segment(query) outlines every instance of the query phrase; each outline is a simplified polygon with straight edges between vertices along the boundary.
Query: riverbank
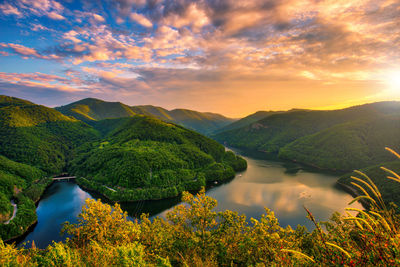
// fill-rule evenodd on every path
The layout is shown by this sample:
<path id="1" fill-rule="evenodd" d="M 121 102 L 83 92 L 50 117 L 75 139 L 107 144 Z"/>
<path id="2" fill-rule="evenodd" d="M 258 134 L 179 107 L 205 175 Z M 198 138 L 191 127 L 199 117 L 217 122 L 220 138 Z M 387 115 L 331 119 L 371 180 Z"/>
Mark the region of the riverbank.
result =
<path id="1" fill-rule="evenodd" d="M 36 209 L 37 205 L 45 191 L 54 181 L 50 178 L 45 177 L 35 182 L 30 186 L 15 196 L 15 203 L 18 207 L 18 208 L 14 217 L 8 224 L 0 224 L 0 235 L 3 241 L 10 243 L 15 241 L 22 236 L 28 232 L 31 227 L 37 223 L 37 218 Z"/>
<path id="2" fill-rule="evenodd" d="M 204 178 L 200 177 L 195 180 L 190 181 L 184 184 L 165 188 L 160 188 L 154 187 L 148 188 L 126 189 L 121 190 L 119 189 L 113 189 L 106 185 L 94 182 L 82 177 L 76 179 L 76 183 L 85 190 L 93 192 L 102 196 L 111 202 L 121 202 L 130 203 L 141 201 L 156 201 L 166 199 L 176 198 L 178 196 L 184 191 L 196 192 L 203 187 L 208 187 L 213 184 L 222 184 L 231 180 L 235 177 L 236 173 L 227 173 L 227 175 L 222 177 L 219 179 L 214 179 L 211 181 L 206 181 Z"/>

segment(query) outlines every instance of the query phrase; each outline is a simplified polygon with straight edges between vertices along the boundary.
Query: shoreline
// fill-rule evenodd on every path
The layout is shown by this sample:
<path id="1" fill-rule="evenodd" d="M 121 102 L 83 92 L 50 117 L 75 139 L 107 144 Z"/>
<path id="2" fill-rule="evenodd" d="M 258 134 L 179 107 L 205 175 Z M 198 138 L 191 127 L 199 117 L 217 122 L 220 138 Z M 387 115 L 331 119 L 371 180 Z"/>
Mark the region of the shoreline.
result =
<path id="1" fill-rule="evenodd" d="M 295 160 L 296 159 L 290 159 L 282 157 L 279 157 L 279 153 L 265 151 L 265 150 L 254 149 L 243 147 L 237 147 L 225 145 L 227 148 L 236 150 L 234 151 L 238 153 L 237 149 L 240 152 L 244 152 L 239 155 L 246 156 L 246 153 L 260 153 L 267 156 L 266 160 L 270 160 L 285 163 L 292 163 L 299 164 L 302 169 L 312 172 L 312 171 L 322 173 L 320 172 L 325 173 L 338 175 L 342 175 L 354 171 L 352 170 L 344 170 L 325 168 L 319 167 L 315 165 Z M 260 159 L 264 159 L 266 158 L 262 158 Z"/>
<path id="2" fill-rule="evenodd" d="M 27 234 L 34 228 L 38 221 L 36 211 L 37 206 L 38 208 L 38 204 L 42 198 L 45 192 L 55 181 L 53 180 L 51 180 L 51 182 L 45 186 L 40 195 L 36 200 L 31 199 L 34 203 L 35 207 L 35 211 L 36 219 L 27 226 L 21 234 L 14 236 L 8 239 L 1 239 L 6 243 L 12 243 L 23 237 Z M 22 194 L 25 192 L 23 191 L 19 193 Z M 17 213 L 16 216 L 14 217 L 17 217 Z"/>

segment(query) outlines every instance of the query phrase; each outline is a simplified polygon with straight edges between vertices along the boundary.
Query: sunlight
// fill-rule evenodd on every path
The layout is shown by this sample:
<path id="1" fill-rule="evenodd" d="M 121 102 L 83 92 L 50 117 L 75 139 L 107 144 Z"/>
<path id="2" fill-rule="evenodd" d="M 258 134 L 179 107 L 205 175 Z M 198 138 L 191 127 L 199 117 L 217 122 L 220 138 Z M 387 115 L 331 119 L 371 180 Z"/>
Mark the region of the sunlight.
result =
<path id="1" fill-rule="evenodd" d="M 396 70 L 394 71 L 390 71 L 385 75 L 386 77 L 385 82 L 388 86 L 387 93 L 394 96 L 399 96 L 400 94 L 400 70 Z"/>

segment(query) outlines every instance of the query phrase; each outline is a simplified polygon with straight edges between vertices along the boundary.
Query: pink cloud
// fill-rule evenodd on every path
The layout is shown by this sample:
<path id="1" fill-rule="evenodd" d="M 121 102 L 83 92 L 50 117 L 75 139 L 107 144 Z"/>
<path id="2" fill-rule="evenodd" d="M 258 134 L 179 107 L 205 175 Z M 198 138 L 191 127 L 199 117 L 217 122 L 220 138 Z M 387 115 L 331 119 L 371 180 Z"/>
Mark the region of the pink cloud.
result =
<path id="1" fill-rule="evenodd" d="M 145 27 L 152 27 L 153 25 L 151 21 L 143 15 L 141 14 L 135 13 L 131 13 L 130 18 L 132 20 Z"/>
<path id="2" fill-rule="evenodd" d="M 64 20 L 65 18 L 65 17 L 53 11 L 52 12 L 48 12 L 47 15 L 50 18 L 56 20 Z"/>
<path id="3" fill-rule="evenodd" d="M 105 22 L 105 20 L 103 16 L 97 14 L 93 14 L 94 19 L 99 22 Z"/>
<path id="4" fill-rule="evenodd" d="M 3 14 L 8 15 L 16 15 L 18 17 L 22 17 L 23 15 L 17 8 L 13 6 L 8 3 L 3 3 L 5 4 L 0 4 L 0 9 Z"/>
<path id="5" fill-rule="evenodd" d="M 0 80 L 6 81 L 12 84 L 15 84 L 20 86 L 35 87 L 45 88 L 60 91 L 73 92 L 77 92 L 85 90 L 78 87 L 73 84 L 67 79 L 56 75 L 52 75 L 41 73 L 12 73 L 0 72 Z"/>
<path id="6" fill-rule="evenodd" d="M 63 20 L 66 18 L 61 14 L 65 11 L 63 5 L 58 2 L 54 0 L 15 0 L 12 5 L 7 3 L 7 4 L 0 5 L 0 10 L 6 15 L 16 15 L 19 17 L 28 16 L 32 14 L 38 16 L 46 16 L 52 19 L 57 20 Z"/>
<path id="7" fill-rule="evenodd" d="M 79 43 L 82 41 L 76 37 L 77 35 L 78 37 L 79 33 L 73 30 L 70 31 L 65 33 L 64 32 L 63 38 L 71 41 L 74 43 Z"/>
<path id="8" fill-rule="evenodd" d="M 39 24 L 32 24 L 31 27 L 32 25 L 31 30 L 34 31 L 54 31 L 50 29 L 43 25 Z"/>
<path id="9" fill-rule="evenodd" d="M 7 43 L 9 44 L 4 43 L 0 43 L 0 47 L 1 46 L 5 48 L 9 48 L 12 49 L 15 53 L 20 55 L 24 57 L 34 57 L 42 59 L 59 59 L 59 56 L 53 54 L 47 55 L 42 55 L 38 53 L 36 49 L 28 47 L 19 44 Z"/>

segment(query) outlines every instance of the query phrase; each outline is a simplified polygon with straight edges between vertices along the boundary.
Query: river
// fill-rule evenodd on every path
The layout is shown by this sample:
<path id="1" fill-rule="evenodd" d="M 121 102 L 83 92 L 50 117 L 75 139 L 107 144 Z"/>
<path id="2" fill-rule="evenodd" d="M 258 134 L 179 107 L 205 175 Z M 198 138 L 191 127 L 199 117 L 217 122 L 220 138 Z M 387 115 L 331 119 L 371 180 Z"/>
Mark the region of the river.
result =
<path id="1" fill-rule="evenodd" d="M 248 161 L 248 167 L 246 171 L 237 174 L 235 178 L 230 182 L 212 187 L 207 190 L 207 195 L 217 199 L 218 203 L 217 211 L 229 209 L 257 219 L 264 213 L 264 207 L 271 209 L 279 220 L 281 226 L 291 225 L 294 229 L 298 224 L 305 225 L 308 229 L 312 229 L 313 225 L 307 217 L 303 206 L 307 207 L 319 221 L 328 220 L 334 211 L 342 212 L 352 198 L 349 194 L 336 188 L 337 175 L 312 171 L 294 163 L 278 161 L 274 159 L 265 159 L 266 155 L 262 153 L 251 153 L 240 151 L 235 151 L 243 156 Z M 79 213 L 87 198 L 100 198 L 95 194 L 86 192 L 73 182 L 56 182 L 47 189 L 37 207 L 38 222 L 31 232 L 19 244 L 28 247 L 34 239 L 36 247 L 44 248 L 53 241 L 65 240 L 65 236 L 59 235 L 63 222 L 68 221 L 72 223 L 76 222 Z M 136 203 L 121 204 L 122 208 L 129 213 L 131 219 L 144 211 L 152 216 L 163 216 L 175 205 L 179 203 L 179 198 L 156 201 L 144 201 Z M 361 208 L 360 204 L 353 204 L 354 207 Z"/>

